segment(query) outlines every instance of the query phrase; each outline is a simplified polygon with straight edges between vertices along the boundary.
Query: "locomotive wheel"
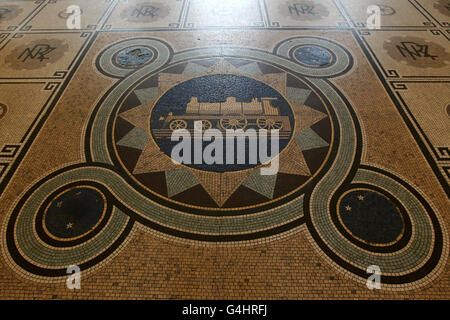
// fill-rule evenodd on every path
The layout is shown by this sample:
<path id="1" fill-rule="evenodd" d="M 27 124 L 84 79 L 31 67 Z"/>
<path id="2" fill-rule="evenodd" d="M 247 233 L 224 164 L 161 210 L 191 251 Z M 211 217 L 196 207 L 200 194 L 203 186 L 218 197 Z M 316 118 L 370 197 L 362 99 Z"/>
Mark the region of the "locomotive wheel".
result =
<path id="1" fill-rule="evenodd" d="M 187 122 L 185 120 L 177 119 L 172 121 L 171 121 L 169 126 L 172 131 L 174 130 L 183 129 L 187 128 Z"/>
<path id="2" fill-rule="evenodd" d="M 283 125 L 282 121 L 279 121 L 268 118 L 258 118 L 257 120 L 257 124 L 258 128 L 262 129 L 273 130 L 280 130 L 283 126 Z"/>
<path id="3" fill-rule="evenodd" d="M 226 130 L 226 129 L 230 129 L 235 130 L 240 129 L 244 130 L 247 126 L 248 121 L 244 118 L 221 118 L 219 121 L 221 127 Z"/>
<path id="4" fill-rule="evenodd" d="M 204 130 L 204 131 L 209 129 L 212 128 L 212 124 L 211 121 L 207 120 L 200 120 L 202 123 L 202 130 Z"/>

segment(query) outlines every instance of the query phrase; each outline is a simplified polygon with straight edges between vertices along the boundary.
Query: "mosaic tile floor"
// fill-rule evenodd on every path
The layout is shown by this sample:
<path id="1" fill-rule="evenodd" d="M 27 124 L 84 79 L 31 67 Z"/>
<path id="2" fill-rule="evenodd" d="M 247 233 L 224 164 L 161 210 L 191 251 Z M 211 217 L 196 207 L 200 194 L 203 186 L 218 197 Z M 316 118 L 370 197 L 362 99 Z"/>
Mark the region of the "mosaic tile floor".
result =
<path id="1" fill-rule="evenodd" d="M 450 0 L 427 0 L 63 0 L 0 1 L 0 299 L 450 299 L 449 235 L 450 219 Z M 278 170 L 273 174 L 263 175 L 265 161 L 179 164 L 169 158 L 176 145 L 169 139 L 176 128 L 192 133 L 197 122 L 205 130 L 250 129 L 279 134 Z M 67 289 L 67 267 L 74 265 L 81 269 L 81 290 Z M 368 266 L 379 266 L 381 289 L 367 289 Z M 367 13 L 368 6 L 376 5 L 380 10 Z"/>

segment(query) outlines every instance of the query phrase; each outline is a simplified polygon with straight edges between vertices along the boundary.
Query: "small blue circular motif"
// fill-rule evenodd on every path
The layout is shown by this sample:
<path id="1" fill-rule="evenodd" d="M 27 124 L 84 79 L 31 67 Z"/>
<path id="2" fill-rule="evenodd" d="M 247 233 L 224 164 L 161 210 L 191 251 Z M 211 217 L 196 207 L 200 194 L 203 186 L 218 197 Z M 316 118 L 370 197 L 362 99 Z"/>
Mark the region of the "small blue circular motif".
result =
<path id="1" fill-rule="evenodd" d="M 327 50 L 323 48 L 316 46 L 308 45 L 310 46 L 303 46 L 299 48 L 294 51 L 294 57 L 300 62 L 307 65 L 317 67 L 324 67 L 329 65 L 332 63 L 333 57 L 331 53 Z"/>
<path id="2" fill-rule="evenodd" d="M 116 57 L 116 61 L 120 66 L 127 67 L 137 67 L 143 65 L 151 60 L 153 56 L 153 52 L 149 48 L 143 47 L 131 47 L 122 50 L 118 53 Z"/>

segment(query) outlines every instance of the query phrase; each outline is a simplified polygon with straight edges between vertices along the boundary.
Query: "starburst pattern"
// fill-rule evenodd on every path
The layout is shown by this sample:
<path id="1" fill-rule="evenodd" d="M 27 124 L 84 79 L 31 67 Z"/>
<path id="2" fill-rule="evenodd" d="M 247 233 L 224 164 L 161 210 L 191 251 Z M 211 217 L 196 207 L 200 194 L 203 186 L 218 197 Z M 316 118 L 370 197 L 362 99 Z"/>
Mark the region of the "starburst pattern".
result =
<path id="1" fill-rule="evenodd" d="M 235 172 L 223 172 L 203 171 L 175 163 L 166 153 L 162 152 L 152 136 L 149 124 L 150 116 L 157 100 L 156 91 L 159 96 L 176 85 L 199 76 L 215 74 L 230 74 L 251 77 L 275 89 L 283 95 L 287 95 L 287 74 L 283 72 L 263 73 L 255 62 L 250 62 L 239 64 L 235 62 L 234 64 L 224 59 L 218 59 L 212 63 L 201 63 L 187 62 L 183 73 L 179 74 L 164 72 L 159 74 L 157 88 L 141 89 L 139 94 L 142 104 L 121 113 L 118 115 L 135 127 L 146 133 L 139 136 L 142 141 L 138 144 L 135 137 L 133 147 L 142 143 L 141 152 L 132 171 L 134 175 L 159 172 L 169 172 L 182 169 L 190 171 L 192 175 L 218 206 L 221 207 L 240 186 L 244 184 L 248 176 L 260 167 L 252 168 Z M 302 89 L 288 96 L 287 100 L 291 106 L 295 120 L 295 124 L 293 132 L 293 138 L 278 156 L 279 160 L 279 173 L 305 177 L 309 177 L 313 174 L 304 156 L 301 144 L 303 139 L 310 139 L 309 135 L 301 136 L 296 136 L 328 116 L 324 113 L 301 103 L 310 95 L 310 90 Z M 188 186 L 175 188 L 182 190 L 192 187 L 192 180 Z M 271 179 L 270 183 L 275 187 L 277 179 Z M 166 173 L 166 178 L 170 180 L 173 175 Z M 325 145 L 315 145 L 310 148 L 319 148 Z M 258 175 L 252 175 L 252 184 Z M 269 181 L 261 178 L 261 183 Z M 176 183 L 183 184 L 183 180 Z M 173 182 L 167 181 L 168 185 Z"/>

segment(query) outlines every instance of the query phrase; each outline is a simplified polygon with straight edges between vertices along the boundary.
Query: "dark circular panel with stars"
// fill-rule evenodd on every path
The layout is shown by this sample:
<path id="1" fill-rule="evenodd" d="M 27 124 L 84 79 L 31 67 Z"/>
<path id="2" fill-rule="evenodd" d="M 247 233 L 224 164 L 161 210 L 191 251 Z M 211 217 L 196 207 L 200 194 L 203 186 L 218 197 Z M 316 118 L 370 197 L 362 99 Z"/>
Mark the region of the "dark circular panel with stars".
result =
<path id="1" fill-rule="evenodd" d="M 100 222 L 105 214 L 106 208 L 105 196 L 96 188 L 89 186 L 81 186 L 72 188 L 64 191 L 54 198 L 44 212 L 44 216 L 43 225 L 48 235 L 59 240 L 72 240 L 80 237 L 86 234 L 95 228 Z"/>
<path id="2" fill-rule="evenodd" d="M 401 237 L 404 229 L 404 225 L 400 211 L 391 200 L 377 192 L 370 190 L 360 189 L 358 190 L 351 190 L 343 195 L 338 203 L 338 211 L 339 219 L 349 233 L 361 241 L 374 245 L 388 245 L 393 243 Z"/>
<path id="3" fill-rule="evenodd" d="M 122 50 L 117 53 L 113 58 L 113 63 L 118 66 L 128 68 L 134 68 L 142 66 L 150 62 L 154 56 L 153 51 L 146 47 L 142 46 L 132 46 L 134 47 L 129 47 Z"/>
<path id="4" fill-rule="evenodd" d="M 305 45 L 297 48 L 293 53 L 294 58 L 299 62 L 310 67 L 327 67 L 331 65 L 335 62 L 335 58 L 334 54 L 327 49 L 316 45 Z"/>

